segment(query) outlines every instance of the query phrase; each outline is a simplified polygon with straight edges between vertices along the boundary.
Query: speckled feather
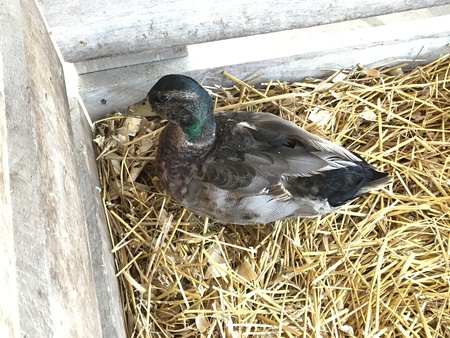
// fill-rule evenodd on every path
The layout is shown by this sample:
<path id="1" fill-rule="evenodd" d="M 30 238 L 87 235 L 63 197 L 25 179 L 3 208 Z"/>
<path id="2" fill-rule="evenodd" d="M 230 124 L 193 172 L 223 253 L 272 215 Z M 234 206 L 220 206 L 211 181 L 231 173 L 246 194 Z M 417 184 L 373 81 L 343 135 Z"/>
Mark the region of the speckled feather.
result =
<path id="1" fill-rule="evenodd" d="M 317 216 L 331 211 L 360 195 L 383 186 L 389 181 L 390 177 L 378 171 L 361 158 L 346 149 L 312 134 L 290 122 L 269 113 L 239 112 L 224 112 L 213 114 L 211 100 L 206 91 L 192 79 L 178 75 L 168 75 L 160 80 L 149 93 L 149 101 L 154 111 L 171 121 L 161 133 L 156 159 L 159 177 L 166 191 L 188 209 L 220 221 L 242 224 L 265 223 L 294 216 Z"/>

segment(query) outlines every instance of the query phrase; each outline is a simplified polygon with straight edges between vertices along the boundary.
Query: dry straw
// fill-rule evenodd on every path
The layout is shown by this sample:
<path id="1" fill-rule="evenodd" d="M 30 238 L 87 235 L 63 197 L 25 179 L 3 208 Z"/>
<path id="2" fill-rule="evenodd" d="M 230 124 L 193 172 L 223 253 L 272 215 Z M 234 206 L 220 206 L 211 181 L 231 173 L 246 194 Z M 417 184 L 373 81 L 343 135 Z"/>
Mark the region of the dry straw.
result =
<path id="1" fill-rule="evenodd" d="M 128 337 L 450 337 L 450 145 L 450 56 L 446 55 L 426 65 L 406 72 L 405 65 L 376 69 L 356 68 L 339 71 L 325 79 L 311 79 L 296 83 L 270 82 L 256 88 L 225 73 L 237 84 L 231 88 L 209 88 L 218 110 L 238 110 L 269 111 L 288 119 L 315 133 L 348 147 L 394 177 L 394 182 L 383 190 L 358 199 L 338 212 L 314 219 L 292 219 L 274 223 L 251 226 L 222 225 L 185 210 L 164 193 L 155 174 L 155 149 L 164 121 L 114 115 L 96 123 L 96 140 L 99 152 L 98 163 L 121 289 Z"/>

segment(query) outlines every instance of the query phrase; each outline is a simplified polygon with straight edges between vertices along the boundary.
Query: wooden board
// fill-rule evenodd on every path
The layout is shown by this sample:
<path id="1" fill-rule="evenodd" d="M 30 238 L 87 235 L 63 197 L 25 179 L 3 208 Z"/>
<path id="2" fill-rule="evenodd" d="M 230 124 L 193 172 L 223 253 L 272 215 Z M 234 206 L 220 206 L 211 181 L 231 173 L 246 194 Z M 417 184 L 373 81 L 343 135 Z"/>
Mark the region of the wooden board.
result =
<path id="1" fill-rule="evenodd" d="M 6 67 L 3 62 L 2 53 L 0 53 L 0 286 L 0 337 L 19 337 L 19 327 L 18 292 L 16 278 L 16 269 L 15 265 L 16 257 L 14 250 L 14 230 L 12 216 L 11 195 L 9 174 L 8 151 L 6 120 L 5 81 L 3 69 Z"/>
<path id="2" fill-rule="evenodd" d="M 142 52 L 147 50 L 155 51 L 176 46 L 185 46 L 198 43 L 314 26 L 343 21 L 446 4 L 450 4 L 450 0 L 396 1 L 388 0 L 343 0 L 339 1 L 323 0 L 267 0 L 263 1 L 215 0 L 184 1 L 180 0 L 165 1 L 129 0 L 125 3 L 106 0 L 93 1 L 89 0 L 39 0 L 52 33 L 66 61 L 77 62 Z"/>
<path id="3" fill-rule="evenodd" d="M 450 52 L 450 5 L 439 7 L 394 14 L 291 31 L 203 44 L 188 47 L 189 57 L 144 64 L 81 75 L 80 80 L 80 94 L 91 116 L 95 120 L 114 110 L 124 111 L 125 107 L 143 98 L 158 78 L 169 73 L 183 73 L 194 77 L 206 85 L 231 84 L 220 73 L 225 70 L 240 78 L 247 79 L 259 74 L 263 74 L 259 82 L 269 79 L 289 81 L 301 80 L 309 76 L 324 76 L 344 67 L 351 67 L 358 63 L 369 65 L 380 64 L 386 61 L 399 62 L 416 60 L 415 65 L 431 60 L 440 54 Z"/>
<path id="4" fill-rule="evenodd" d="M 176 47 L 151 51 L 146 51 L 106 57 L 83 61 L 80 61 L 73 63 L 78 73 L 82 74 L 119 67 L 128 66 L 150 62 L 154 62 L 162 60 L 184 57 L 188 55 L 186 47 L 182 46 L 180 47 Z"/>
<path id="5" fill-rule="evenodd" d="M 117 284 L 111 256 L 99 261 L 110 264 L 98 270 L 92 257 L 97 254 L 112 255 L 108 250 L 98 249 L 108 243 L 91 239 L 89 229 L 94 224 L 88 222 L 92 209 L 86 208 L 80 180 L 80 166 L 87 166 L 75 154 L 86 139 L 76 138 L 69 109 L 62 65 L 34 0 L 1 2 L 0 18 L 0 204 L 1 208 L 0 245 L 0 337 L 124 337 L 123 322 L 120 309 L 120 298 L 117 288 L 106 288 L 100 291 L 110 296 L 108 306 L 117 306 L 114 310 L 105 309 L 101 302 L 105 297 L 98 294 L 98 277 Z M 112 316 L 104 324 L 101 320 L 107 315 Z M 94 159 L 92 149 L 90 153 L 87 157 Z M 97 220 L 97 227 L 105 224 Z M 91 173 L 96 173 L 95 169 L 91 168 Z"/>
<path id="6" fill-rule="evenodd" d="M 78 99 L 70 96 L 69 100 L 71 123 L 75 144 L 75 154 L 80 182 L 80 189 L 84 210 L 90 253 L 91 264 L 93 268 L 94 286 L 99 309 L 99 313 L 103 337 L 114 338 L 123 337 L 125 330 L 123 318 L 123 312 L 118 281 L 115 276 L 116 272 L 114 258 L 111 252 L 112 248 L 110 234 L 105 221 L 106 217 L 101 199 L 102 190 L 99 182 L 96 157 L 92 141 L 92 130 L 84 114 Z"/>

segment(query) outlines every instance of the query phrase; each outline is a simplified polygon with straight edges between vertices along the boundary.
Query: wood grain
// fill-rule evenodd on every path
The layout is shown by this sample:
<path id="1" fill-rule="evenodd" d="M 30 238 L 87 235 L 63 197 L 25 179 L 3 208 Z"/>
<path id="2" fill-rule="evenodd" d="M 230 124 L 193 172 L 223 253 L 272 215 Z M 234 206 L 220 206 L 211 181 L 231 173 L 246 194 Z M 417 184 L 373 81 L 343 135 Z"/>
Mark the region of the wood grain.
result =
<path id="1" fill-rule="evenodd" d="M 2 53 L 0 53 L 0 286 L 0 337 L 19 337 L 19 327 L 18 294 L 16 278 L 16 269 L 15 265 L 16 257 L 14 250 L 14 230 L 12 218 L 12 212 L 10 182 L 9 172 L 6 118 L 5 81 L 3 69 L 7 66 L 3 62 Z M 2 21 L 0 21 L 0 29 L 2 26 Z"/>
<path id="2" fill-rule="evenodd" d="M 93 1 L 89 0 L 39 0 L 52 34 L 67 61 L 76 62 L 141 52 L 147 50 L 153 51 L 176 46 L 185 46 L 205 42 L 315 26 L 331 23 L 441 5 L 450 4 L 450 0 L 397 1 L 386 0 L 344 0 L 340 1 L 326 0 L 276 0 L 254 1 L 230 0 L 226 1 L 216 0 L 185 1 L 179 0 L 168 1 L 164 0 L 130 0 L 125 3 L 106 0 Z"/>
<path id="3" fill-rule="evenodd" d="M 432 59 L 443 53 L 450 52 L 448 43 L 450 38 L 450 6 L 446 5 L 432 9 L 416 10 L 404 13 L 400 13 L 291 31 L 210 43 L 189 47 L 189 57 L 149 63 L 88 74 L 80 75 L 80 94 L 91 116 L 95 120 L 115 110 L 124 111 L 125 107 L 144 98 L 150 88 L 161 76 L 171 73 L 180 73 L 188 75 L 207 85 L 230 85 L 229 81 L 221 75 L 224 70 L 244 80 L 262 73 L 255 85 L 268 79 L 287 81 L 298 81 L 310 76 L 315 77 L 325 76 L 344 67 L 351 67 L 359 63 L 369 66 L 380 65 L 384 62 L 399 63 L 409 59 L 413 66 Z"/>
<path id="4" fill-rule="evenodd" d="M 97 245 L 89 240 L 86 212 L 80 185 L 80 175 L 75 151 L 79 146 L 74 137 L 65 84 L 63 68 L 34 0 L 1 2 L 0 31 L 0 89 L 0 167 L 0 198 L 1 208 L 0 263 L 1 302 L 0 309 L 1 337 L 17 336 L 26 337 L 125 337 L 124 332 L 117 329 L 117 323 L 107 331 L 102 328 L 101 305 L 96 290 L 96 268 L 91 259 L 90 246 Z M 115 281 L 114 272 L 109 272 L 105 277 Z M 119 294 L 115 294 L 115 304 L 120 304 Z M 10 308 L 7 313 L 3 311 L 3 304 Z M 106 244 L 98 241 L 98 247 Z M 111 319 L 106 324 L 111 325 Z"/>

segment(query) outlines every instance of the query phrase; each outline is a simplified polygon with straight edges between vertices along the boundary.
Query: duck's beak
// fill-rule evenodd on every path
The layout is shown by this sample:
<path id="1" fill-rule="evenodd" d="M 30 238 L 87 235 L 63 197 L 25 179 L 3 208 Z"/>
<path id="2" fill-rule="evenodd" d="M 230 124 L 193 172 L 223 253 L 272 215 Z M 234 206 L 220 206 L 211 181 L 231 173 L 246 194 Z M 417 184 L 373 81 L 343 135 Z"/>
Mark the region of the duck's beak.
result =
<path id="1" fill-rule="evenodd" d="M 153 116 L 157 116 L 152 110 L 148 100 L 148 96 L 146 98 L 134 104 L 127 107 L 127 115 L 138 116 L 149 117 Z"/>

